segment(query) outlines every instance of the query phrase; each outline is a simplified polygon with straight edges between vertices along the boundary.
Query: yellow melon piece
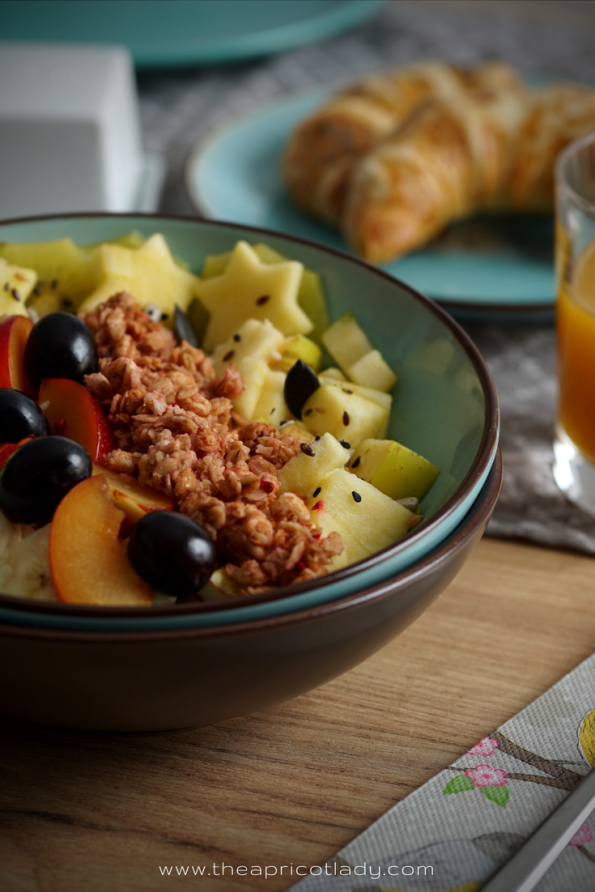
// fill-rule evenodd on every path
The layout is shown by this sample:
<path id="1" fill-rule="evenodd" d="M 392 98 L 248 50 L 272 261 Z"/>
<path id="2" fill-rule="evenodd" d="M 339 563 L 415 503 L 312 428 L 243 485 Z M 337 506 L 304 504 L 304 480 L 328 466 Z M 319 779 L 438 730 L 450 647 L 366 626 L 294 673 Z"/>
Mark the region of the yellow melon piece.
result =
<path id="1" fill-rule="evenodd" d="M 348 376 L 348 369 L 363 356 L 373 350 L 373 347 L 364 331 L 359 325 L 352 313 L 349 311 L 344 314 L 323 333 L 322 342 L 332 357 L 344 373 Z"/>
<path id="2" fill-rule="evenodd" d="M 139 249 L 133 249 L 114 244 L 102 244 L 92 255 L 90 259 L 98 285 L 82 304 L 80 310 L 87 313 L 120 291 L 127 291 L 137 298 L 142 308 L 150 304 L 161 308 L 163 324 L 173 328 L 174 309 L 177 304 L 184 312 L 197 294 L 199 279 L 179 266 L 174 260 L 162 235 L 156 234 L 145 241 Z"/>
<path id="3" fill-rule="evenodd" d="M 333 529 L 341 535 L 349 563 L 357 562 L 393 544 L 405 536 L 409 530 L 409 522 L 413 516 L 412 512 L 365 481 L 358 479 L 344 469 L 336 469 L 322 479 L 315 491 L 317 495 L 310 495 L 308 500 L 313 522 L 321 527 L 326 536 Z"/>
<path id="4" fill-rule="evenodd" d="M 25 302 L 31 293 L 37 281 L 37 275 L 34 270 L 25 268 L 9 263 L 4 258 L 0 258 L 0 315 L 18 315 L 29 316 Z"/>
<path id="5" fill-rule="evenodd" d="M 388 418 L 388 410 L 355 393 L 348 393 L 345 389 L 334 385 L 324 384 L 313 393 L 306 402 L 302 411 L 302 422 L 313 433 L 321 436 L 327 432 L 332 434 L 337 440 L 347 442 L 353 447 L 358 446 L 365 439 L 378 436 L 386 425 Z"/>
<path id="6" fill-rule="evenodd" d="M 315 371 L 319 370 L 322 359 L 322 352 L 319 346 L 312 340 L 304 335 L 296 335 L 296 336 L 286 339 L 281 349 L 281 358 L 275 361 L 272 366 L 275 370 L 288 372 L 293 366 L 300 359 Z"/>
<path id="7" fill-rule="evenodd" d="M 253 419 L 258 402 L 268 374 L 270 370 L 267 362 L 260 358 L 247 356 L 238 364 L 238 370 L 245 385 L 245 390 L 233 400 L 234 409 L 249 421 Z"/>
<path id="8" fill-rule="evenodd" d="M 387 393 L 397 381 L 397 377 L 378 350 L 372 350 L 365 354 L 348 368 L 347 373 L 350 380 L 360 385 Z"/>
<path id="9" fill-rule="evenodd" d="M 328 432 L 318 439 L 309 444 L 310 448 L 305 452 L 301 452 L 292 458 L 279 472 L 279 478 L 281 482 L 281 492 L 297 492 L 312 496 L 322 479 L 335 468 L 343 468 L 349 460 L 350 453 L 339 441 Z"/>
<path id="10" fill-rule="evenodd" d="M 286 336 L 309 333 L 313 324 L 297 304 L 297 295 L 303 268 L 302 264 L 292 261 L 271 265 L 264 264 L 246 242 L 239 240 L 223 273 L 199 283 L 197 296 L 210 314 L 203 345 L 205 350 L 210 351 L 233 334 L 243 322 L 251 318 L 263 320 L 267 319 Z"/>
<path id="11" fill-rule="evenodd" d="M 44 242 L 18 243 L 4 243 L 0 245 L 0 256 L 12 264 L 35 270 L 37 277 L 35 288 L 35 300 L 43 295 L 50 295 L 59 300 L 58 309 L 75 311 L 80 304 L 91 292 L 95 286 L 95 278 L 90 259 L 84 251 L 69 238 Z"/>
<path id="12" fill-rule="evenodd" d="M 238 368 L 242 360 L 248 356 L 264 359 L 269 364 L 275 353 L 279 353 L 285 342 L 285 336 L 275 328 L 268 319 L 262 320 L 248 319 L 225 341 L 214 349 L 211 358 L 215 371 L 218 376 L 223 374 L 226 368 L 233 364 Z"/>
<path id="13" fill-rule="evenodd" d="M 283 422 L 291 419 L 291 414 L 285 402 L 284 392 L 286 373 L 269 369 L 266 376 L 254 411 L 252 420 L 262 421 L 277 427 Z"/>

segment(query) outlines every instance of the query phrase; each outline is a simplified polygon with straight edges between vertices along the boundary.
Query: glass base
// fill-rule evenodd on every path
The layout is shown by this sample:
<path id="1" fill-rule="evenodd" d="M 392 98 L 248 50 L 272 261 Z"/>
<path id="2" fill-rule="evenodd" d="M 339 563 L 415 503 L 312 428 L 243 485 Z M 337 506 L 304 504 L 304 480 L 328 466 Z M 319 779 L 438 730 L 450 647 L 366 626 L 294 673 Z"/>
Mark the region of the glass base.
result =
<path id="1" fill-rule="evenodd" d="M 581 453 L 568 436 L 559 423 L 556 427 L 556 434 L 554 442 L 554 456 L 553 473 L 556 484 L 566 497 L 587 513 L 595 518 L 595 465 Z"/>

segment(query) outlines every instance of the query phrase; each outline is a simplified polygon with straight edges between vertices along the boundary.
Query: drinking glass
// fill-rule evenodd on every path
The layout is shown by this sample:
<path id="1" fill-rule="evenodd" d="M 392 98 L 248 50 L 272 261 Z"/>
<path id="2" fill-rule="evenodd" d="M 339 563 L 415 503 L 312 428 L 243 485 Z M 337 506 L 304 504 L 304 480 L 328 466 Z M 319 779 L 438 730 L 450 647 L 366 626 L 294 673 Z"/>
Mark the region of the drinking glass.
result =
<path id="1" fill-rule="evenodd" d="M 566 496 L 595 517 L 595 132 L 569 145 L 559 157 L 556 167 L 556 264 L 557 298 L 556 307 L 559 393 L 554 452 L 554 475 L 556 483 Z"/>

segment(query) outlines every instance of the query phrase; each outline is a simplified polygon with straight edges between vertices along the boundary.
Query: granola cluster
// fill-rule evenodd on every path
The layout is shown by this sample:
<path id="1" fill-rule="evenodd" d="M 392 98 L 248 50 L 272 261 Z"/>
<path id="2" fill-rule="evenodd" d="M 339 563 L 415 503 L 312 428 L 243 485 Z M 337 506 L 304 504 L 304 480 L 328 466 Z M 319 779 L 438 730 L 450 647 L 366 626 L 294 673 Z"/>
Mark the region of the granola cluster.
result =
<path id="1" fill-rule="evenodd" d="M 123 291 L 83 318 L 94 334 L 99 354 L 99 371 L 85 378 L 86 388 L 103 404 L 118 447 L 107 456 L 106 466 L 170 496 L 178 510 L 202 525 L 214 539 L 229 577 L 246 593 L 314 578 L 326 572 L 333 557 L 344 550 L 338 533 L 322 537 L 320 529 L 313 525 L 302 495 L 291 493 L 279 494 L 278 470 L 300 450 L 301 439 L 263 423 L 248 423 L 233 410 L 232 400 L 245 389 L 238 372 L 233 366 L 217 379 L 209 357 L 183 340 L 179 345 L 170 331 L 140 310 L 135 298 Z"/>

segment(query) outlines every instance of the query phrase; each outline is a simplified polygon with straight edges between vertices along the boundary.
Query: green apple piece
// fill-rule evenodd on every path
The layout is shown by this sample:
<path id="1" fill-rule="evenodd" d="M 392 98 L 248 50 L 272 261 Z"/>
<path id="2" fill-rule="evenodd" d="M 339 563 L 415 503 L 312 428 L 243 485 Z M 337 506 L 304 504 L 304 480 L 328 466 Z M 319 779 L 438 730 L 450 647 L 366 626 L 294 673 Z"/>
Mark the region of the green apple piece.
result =
<path id="1" fill-rule="evenodd" d="M 250 356 L 262 359 L 269 363 L 275 353 L 280 353 L 286 339 L 282 333 L 275 328 L 269 320 L 248 319 L 232 333 L 228 339 L 214 349 L 211 358 L 217 376 L 223 375 L 226 368 L 233 364 L 237 369 L 244 358 Z"/>
<path id="2" fill-rule="evenodd" d="M 89 312 L 120 291 L 127 291 L 137 299 L 143 308 L 150 304 L 161 309 L 163 323 L 172 328 L 175 306 L 185 311 L 197 295 L 199 279 L 176 264 L 162 235 L 156 234 L 145 241 L 139 249 L 132 249 L 114 244 L 102 244 L 92 255 L 90 259 L 98 285 L 80 306 L 80 312 Z"/>
<path id="3" fill-rule="evenodd" d="M 365 481 L 357 478 L 343 469 L 335 469 L 320 481 L 315 495 L 310 495 L 307 501 L 314 522 L 322 528 L 326 536 L 333 529 L 341 535 L 349 563 L 357 562 L 393 544 L 405 536 L 409 530 L 409 522 L 414 515 L 406 508 Z"/>
<path id="4" fill-rule="evenodd" d="M 396 500 L 414 496 L 420 501 L 424 498 L 438 477 L 440 469 L 426 459 L 394 440 L 366 439 L 356 450 L 349 465 L 349 471 L 373 485 L 383 493 Z"/>
<path id="5" fill-rule="evenodd" d="M 308 431 L 300 422 L 292 419 L 290 422 L 279 424 L 280 434 L 283 436 L 294 436 L 305 443 L 309 443 L 315 440 L 315 435 Z"/>
<path id="6" fill-rule="evenodd" d="M 291 418 L 291 414 L 285 402 L 284 392 L 286 373 L 269 369 L 265 378 L 261 392 L 253 414 L 252 420 L 259 421 L 278 427 L 282 421 L 286 421 Z"/>
<path id="7" fill-rule="evenodd" d="M 249 421 L 253 419 L 259 399 L 270 369 L 266 361 L 257 357 L 246 357 L 238 364 L 238 370 L 246 389 L 232 401 L 236 411 Z"/>
<path id="8" fill-rule="evenodd" d="M 321 438 L 310 443 L 310 450 L 300 453 L 292 458 L 279 472 L 279 477 L 281 484 L 281 492 L 292 492 L 313 495 L 322 479 L 335 468 L 343 468 L 350 458 L 350 451 L 342 446 L 337 439 L 327 432 Z"/>
<path id="9" fill-rule="evenodd" d="M 348 375 L 348 369 L 363 356 L 373 350 L 371 343 L 351 312 L 349 311 L 344 314 L 323 333 L 322 342 L 332 357 L 344 373 Z"/>
<path id="10" fill-rule="evenodd" d="M 321 335 L 329 327 L 329 318 L 324 295 L 319 275 L 310 270 L 304 269 L 299 287 L 297 300 L 300 307 L 313 323 L 313 328 L 310 333 L 310 337 L 317 343 L 321 343 Z M 206 258 L 202 273 L 202 278 L 206 279 L 223 274 L 229 262 L 232 251 L 217 255 L 211 255 Z M 277 264 L 287 262 L 287 258 L 263 243 L 259 243 L 253 246 L 254 251 L 264 264 Z"/>
<path id="11" fill-rule="evenodd" d="M 286 339 L 284 344 L 281 348 L 281 358 L 274 363 L 273 367 L 277 370 L 287 373 L 293 366 L 300 359 L 315 371 L 319 370 L 322 359 L 322 352 L 319 346 L 309 338 L 304 335 L 297 335 L 293 337 Z"/>
<path id="12" fill-rule="evenodd" d="M 242 323 L 250 318 L 267 319 L 286 336 L 309 333 L 313 326 L 310 320 L 297 304 L 297 295 L 303 268 L 302 264 L 295 261 L 289 261 L 270 266 L 263 263 L 245 241 L 238 241 L 225 270 L 221 275 L 210 278 L 199 283 L 197 295 L 210 315 L 204 341 L 204 349 L 210 351 L 233 334 Z"/>
<path id="13" fill-rule="evenodd" d="M 327 369 L 319 375 L 320 382 L 332 386 L 338 387 L 348 394 L 355 393 L 386 409 L 390 412 L 393 399 L 391 395 L 382 391 L 376 390 L 358 385 L 351 382 L 341 382 L 333 378 L 327 378 Z"/>
<path id="14" fill-rule="evenodd" d="M 346 377 L 341 370 L 335 367 L 330 367 L 321 371 L 319 377 L 322 381 L 323 379 L 327 380 L 346 381 Z"/>
<path id="15" fill-rule="evenodd" d="M 388 365 L 379 350 L 373 350 L 364 355 L 348 368 L 347 373 L 350 380 L 357 384 L 380 391 L 387 392 L 393 387 L 397 380 L 397 376 Z"/>
<path id="16" fill-rule="evenodd" d="M 375 437 L 388 420 L 388 410 L 355 393 L 349 393 L 343 388 L 332 385 L 324 384 L 315 391 L 306 402 L 302 411 L 302 422 L 313 433 L 321 436 L 325 433 L 331 433 L 337 440 L 348 442 L 353 448 L 369 437 Z"/>
<path id="17" fill-rule="evenodd" d="M 90 294 L 95 286 L 96 280 L 90 259 L 84 251 L 69 238 L 51 241 L 27 243 L 0 243 L 0 256 L 12 264 L 34 270 L 37 274 L 37 282 L 35 286 L 35 299 L 48 294 L 59 301 L 57 309 L 74 311 L 85 297 Z"/>
<path id="18" fill-rule="evenodd" d="M 22 267 L 8 262 L 4 258 L 0 258 L 0 315 L 17 315 L 30 316 L 25 302 L 36 285 L 37 277 L 35 270 Z"/>
<path id="19" fill-rule="evenodd" d="M 217 569 L 212 575 L 210 579 L 207 583 L 199 592 L 200 598 L 205 601 L 212 600 L 218 600 L 231 597 L 236 597 L 240 595 L 240 588 L 229 578 L 224 569 Z"/>

